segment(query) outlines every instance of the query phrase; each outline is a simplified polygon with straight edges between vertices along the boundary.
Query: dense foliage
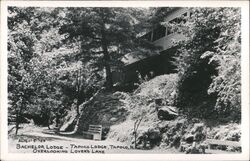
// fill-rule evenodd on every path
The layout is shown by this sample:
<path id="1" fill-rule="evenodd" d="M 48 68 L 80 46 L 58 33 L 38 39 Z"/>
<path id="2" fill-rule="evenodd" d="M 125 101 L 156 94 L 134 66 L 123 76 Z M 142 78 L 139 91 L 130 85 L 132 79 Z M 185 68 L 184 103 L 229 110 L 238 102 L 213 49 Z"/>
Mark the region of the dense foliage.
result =
<path id="1" fill-rule="evenodd" d="M 240 55 L 241 49 L 240 20 L 241 20 L 239 8 L 195 8 L 191 10 L 192 16 L 182 23 L 177 25 L 181 32 L 187 36 L 187 40 L 179 44 L 180 48 L 176 60 L 180 77 L 179 88 L 179 97 L 178 102 L 180 106 L 188 108 L 193 112 L 198 110 L 202 118 L 203 116 L 210 117 L 208 116 L 216 117 L 214 112 L 224 114 L 224 116 L 234 116 L 230 118 L 233 119 L 240 120 L 241 98 L 240 92 L 241 88 Z"/>
<path id="2" fill-rule="evenodd" d="M 51 71 L 53 70 L 44 70 L 49 69 L 47 61 L 41 62 L 43 60 L 39 51 L 38 45 L 42 43 L 41 39 L 43 35 L 42 32 L 48 29 L 50 24 L 47 18 L 47 12 L 44 12 L 41 10 L 33 8 L 26 8 L 28 9 L 21 8 L 9 7 L 9 14 L 8 23 L 9 33 L 8 42 L 8 70 L 9 74 L 8 78 L 9 106 L 9 115 L 15 115 L 16 125 L 17 133 L 20 120 L 23 117 L 24 113 L 28 113 L 33 111 L 32 105 L 37 101 L 35 98 L 42 95 L 45 95 L 43 100 L 48 99 L 47 90 L 55 90 L 52 88 L 48 89 L 53 83 L 53 79 L 50 79 L 55 77 Z M 41 103 L 40 109 L 44 107 Z M 37 112 L 40 110 L 34 110 Z M 40 50 L 45 50 L 44 48 Z M 40 25 L 36 24 L 40 23 Z"/>

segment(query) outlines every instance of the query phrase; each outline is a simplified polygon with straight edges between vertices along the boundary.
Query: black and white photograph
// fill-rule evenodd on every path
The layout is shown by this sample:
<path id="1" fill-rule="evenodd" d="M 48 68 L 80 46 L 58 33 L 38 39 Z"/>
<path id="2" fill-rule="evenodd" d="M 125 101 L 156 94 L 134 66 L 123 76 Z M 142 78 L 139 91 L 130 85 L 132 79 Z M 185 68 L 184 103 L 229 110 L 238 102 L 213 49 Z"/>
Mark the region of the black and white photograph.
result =
<path id="1" fill-rule="evenodd" d="M 72 154 L 77 155 L 92 154 L 183 154 L 201 154 L 205 155 L 216 154 L 226 154 L 235 155 L 242 154 L 242 62 L 242 7 L 191 7 L 167 5 L 163 6 L 97 6 L 29 6 L 7 5 L 6 10 L 7 60 L 7 95 L 6 114 L 7 152 L 13 154 Z"/>

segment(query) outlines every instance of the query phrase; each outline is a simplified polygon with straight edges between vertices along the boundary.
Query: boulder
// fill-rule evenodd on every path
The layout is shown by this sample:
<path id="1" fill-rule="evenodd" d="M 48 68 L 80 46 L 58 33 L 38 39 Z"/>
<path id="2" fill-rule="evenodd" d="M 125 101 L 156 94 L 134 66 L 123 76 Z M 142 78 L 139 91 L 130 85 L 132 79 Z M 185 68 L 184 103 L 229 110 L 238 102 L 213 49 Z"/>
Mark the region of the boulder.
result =
<path id="1" fill-rule="evenodd" d="M 141 134 L 138 138 L 137 143 L 138 147 L 142 148 L 143 149 L 151 149 L 155 146 L 158 145 L 156 146 L 160 145 L 161 139 L 162 139 L 161 134 L 159 129 L 155 129 L 151 128 L 152 129 L 147 129 L 149 130 Z"/>
<path id="2" fill-rule="evenodd" d="M 176 108 L 171 106 L 165 106 L 158 109 L 158 114 L 157 114 L 159 119 L 162 120 L 171 120 L 175 119 L 178 115 L 178 112 Z"/>
<path id="3" fill-rule="evenodd" d="M 119 119 L 114 117 L 113 117 L 109 120 L 112 122 L 115 122 Z"/>
<path id="4" fill-rule="evenodd" d="M 185 138 L 186 143 L 191 144 L 193 143 L 194 139 L 194 135 L 188 134 Z"/>
<path id="5" fill-rule="evenodd" d="M 149 129 L 147 133 L 149 139 L 151 140 L 155 140 L 161 138 L 161 134 L 159 130 L 157 129 Z"/>

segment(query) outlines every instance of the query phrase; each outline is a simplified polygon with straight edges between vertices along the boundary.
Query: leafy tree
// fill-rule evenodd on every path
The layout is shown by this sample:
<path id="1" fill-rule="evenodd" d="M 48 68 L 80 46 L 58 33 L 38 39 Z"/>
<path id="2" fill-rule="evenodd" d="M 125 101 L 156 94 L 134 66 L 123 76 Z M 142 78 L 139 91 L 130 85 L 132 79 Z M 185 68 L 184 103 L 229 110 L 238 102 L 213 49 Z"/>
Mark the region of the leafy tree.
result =
<path id="1" fill-rule="evenodd" d="M 38 104 L 37 100 L 45 98 L 44 96 L 47 92 L 52 93 L 56 77 L 52 67 L 53 65 L 52 61 L 48 61 L 47 57 L 43 55 L 44 51 L 48 51 L 58 47 L 60 43 L 60 37 L 56 39 L 50 29 L 52 24 L 55 24 L 55 13 L 48 9 L 29 7 L 25 8 L 19 7 L 9 7 L 8 10 L 9 14 L 8 19 L 8 71 L 8 77 L 9 109 L 8 111 L 10 116 L 15 115 L 16 133 L 17 134 L 21 120 L 24 114 L 40 111 L 38 107 L 33 105 Z"/>
<path id="2" fill-rule="evenodd" d="M 136 51 L 146 52 L 142 48 L 142 41 L 137 41 L 138 28 L 139 20 L 141 19 L 135 16 L 139 13 L 143 13 L 143 11 L 137 9 L 129 8 L 68 8 L 65 17 L 67 23 L 60 28 L 61 33 L 66 33 L 67 37 L 66 40 L 75 41 L 81 41 L 81 51 L 79 54 L 83 61 L 91 61 L 93 66 L 95 66 L 100 72 L 104 67 L 105 71 L 106 87 L 110 89 L 113 85 L 112 76 L 112 68 L 119 66 L 120 63 L 119 58 L 124 55 L 131 52 Z"/>
<path id="3" fill-rule="evenodd" d="M 241 43 L 240 32 L 240 8 L 193 8 L 191 10 L 192 16 L 180 24 L 175 24 L 179 30 L 186 35 L 187 40 L 179 43 L 180 47 L 176 60 L 176 64 L 180 75 L 179 90 L 179 97 L 178 104 L 182 107 L 189 107 L 193 111 L 200 111 L 201 117 L 205 116 L 207 117 L 216 111 L 216 112 L 223 113 L 225 116 L 234 114 L 233 119 L 239 120 L 240 116 L 240 109 L 241 105 L 240 100 L 240 90 L 241 86 L 240 81 L 240 47 Z"/>
<path id="4" fill-rule="evenodd" d="M 33 82 L 31 78 L 33 74 L 32 67 L 30 63 L 31 59 L 35 56 L 33 46 L 35 42 L 36 38 L 34 34 L 30 31 L 30 27 L 29 25 L 30 21 L 25 20 L 26 16 L 31 15 L 33 13 L 28 11 L 27 15 L 20 16 L 20 14 L 23 14 L 23 10 L 16 8 L 9 8 L 9 14 L 11 15 L 8 20 L 9 35 L 8 40 L 8 63 L 9 61 L 8 69 L 9 75 L 8 80 L 8 84 L 9 98 L 11 100 L 9 103 L 11 108 L 9 111 L 14 113 L 16 118 L 16 134 L 18 131 L 21 116 L 23 112 L 31 100 L 30 96 L 32 95 L 34 90 L 33 86 Z M 30 8 L 31 11 L 33 10 Z"/>

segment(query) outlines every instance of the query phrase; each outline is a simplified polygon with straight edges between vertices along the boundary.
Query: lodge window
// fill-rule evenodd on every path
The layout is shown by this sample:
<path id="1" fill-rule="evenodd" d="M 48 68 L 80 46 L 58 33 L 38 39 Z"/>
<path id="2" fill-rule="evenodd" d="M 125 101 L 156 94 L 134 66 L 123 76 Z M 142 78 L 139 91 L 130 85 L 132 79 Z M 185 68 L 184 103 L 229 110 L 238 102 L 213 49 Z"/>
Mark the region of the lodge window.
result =
<path id="1" fill-rule="evenodd" d="M 153 32 L 153 41 L 157 40 L 165 36 L 166 34 L 166 27 L 162 25 L 160 25 L 154 29 Z"/>

